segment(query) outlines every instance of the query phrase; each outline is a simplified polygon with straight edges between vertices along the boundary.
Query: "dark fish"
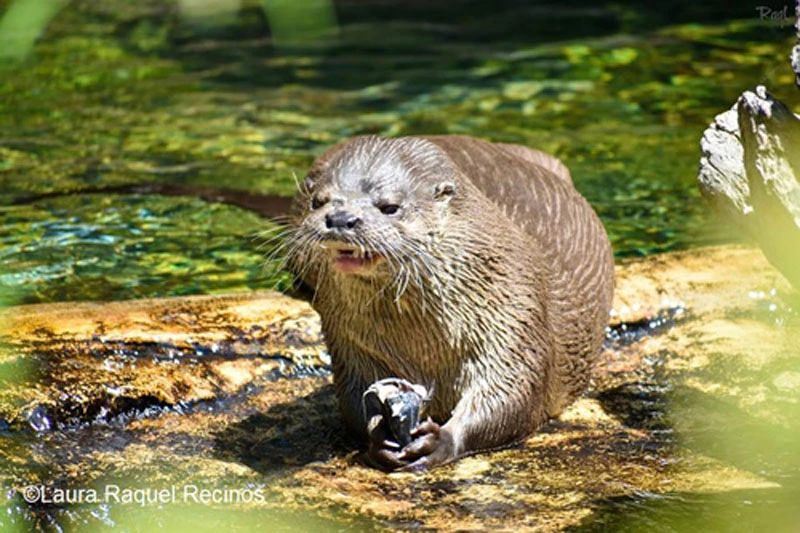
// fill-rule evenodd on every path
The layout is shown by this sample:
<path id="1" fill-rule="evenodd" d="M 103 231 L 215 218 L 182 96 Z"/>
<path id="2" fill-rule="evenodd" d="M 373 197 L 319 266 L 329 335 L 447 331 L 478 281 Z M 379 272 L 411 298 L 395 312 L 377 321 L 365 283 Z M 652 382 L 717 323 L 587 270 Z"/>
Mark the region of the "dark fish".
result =
<path id="1" fill-rule="evenodd" d="M 419 423 L 429 398 L 428 390 L 423 385 L 416 385 L 399 378 L 386 378 L 373 383 L 365 392 L 362 398 L 366 419 L 370 420 L 377 416 L 381 416 L 393 438 L 402 447 L 410 443 L 413 439 L 410 433 Z"/>

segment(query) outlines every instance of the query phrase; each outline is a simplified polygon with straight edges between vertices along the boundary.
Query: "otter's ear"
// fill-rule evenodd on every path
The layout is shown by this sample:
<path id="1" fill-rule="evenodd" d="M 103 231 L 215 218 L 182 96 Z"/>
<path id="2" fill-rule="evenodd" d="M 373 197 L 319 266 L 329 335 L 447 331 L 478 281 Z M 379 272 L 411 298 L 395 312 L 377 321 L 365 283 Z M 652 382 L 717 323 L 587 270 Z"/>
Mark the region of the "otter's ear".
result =
<path id="1" fill-rule="evenodd" d="M 434 199 L 439 200 L 448 200 L 455 194 L 456 188 L 455 184 L 449 181 L 445 181 L 440 183 L 435 186 L 434 191 Z"/>
<path id="2" fill-rule="evenodd" d="M 311 193 L 315 185 L 315 181 L 311 175 L 308 175 L 302 182 L 300 185 L 300 190 L 302 193 L 309 194 Z"/>

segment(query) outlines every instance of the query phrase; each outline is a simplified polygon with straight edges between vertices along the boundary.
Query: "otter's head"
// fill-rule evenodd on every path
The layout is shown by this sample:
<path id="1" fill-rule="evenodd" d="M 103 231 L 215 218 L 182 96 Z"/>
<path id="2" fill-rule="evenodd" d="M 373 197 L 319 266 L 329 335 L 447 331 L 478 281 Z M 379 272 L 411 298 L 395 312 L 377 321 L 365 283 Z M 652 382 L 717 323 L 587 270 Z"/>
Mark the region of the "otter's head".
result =
<path id="1" fill-rule="evenodd" d="M 318 278 L 333 276 L 340 281 L 373 280 L 377 278 L 394 278 L 399 283 L 408 283 L 409 276 L 422 274 L 438 238 L 456 192 L 455 169 L 450 159 L 434 144 L 426 140 L 413 138 L 384 139 L 377 137 L 360 137 L 334 147 L 316 161 L 303 183 L 295 204 L 296 216 L 290 251 L 290 264 L 301 277 L 308 271 Z"/>

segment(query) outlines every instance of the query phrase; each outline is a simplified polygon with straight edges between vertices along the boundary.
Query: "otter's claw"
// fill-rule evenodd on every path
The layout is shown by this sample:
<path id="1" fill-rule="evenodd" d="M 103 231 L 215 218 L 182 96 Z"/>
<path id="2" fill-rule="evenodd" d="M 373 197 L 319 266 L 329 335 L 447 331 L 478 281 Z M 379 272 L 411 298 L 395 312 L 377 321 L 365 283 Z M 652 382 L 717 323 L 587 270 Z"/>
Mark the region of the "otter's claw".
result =
<path id="1" fill-rule="evenodd" d="M 371 418 L 368 426 L 369 446 L 366 456 L 367 463 L 374 467 L 387 471 L 392 471 L 404 466 L 408 463 L 402 460 L 398 457 L 400 452 L 400 445 L 390 439 L 381 415 L 376 415 Z"/>
<path id="2" fill-rule="evenodd" d="M 456 457 L 454 443 L 451 433 L 445 428 L 436 423 L 429 418 L 412 431 L 413 441 L 402 449 L 398 455 L 399 459 L 409 463 L 399 469 L 402 471 L 420 471 L 452 461 Z"/>
<path id="3" fill-rule="evenodd" d="M 414 439 L 402 449 L 399 455 L 399 459 L 413 461 L 419 458 L 430 454 L 438 447 L 441 427 L 429 418 L 411 431 L 411 435 Z"/>

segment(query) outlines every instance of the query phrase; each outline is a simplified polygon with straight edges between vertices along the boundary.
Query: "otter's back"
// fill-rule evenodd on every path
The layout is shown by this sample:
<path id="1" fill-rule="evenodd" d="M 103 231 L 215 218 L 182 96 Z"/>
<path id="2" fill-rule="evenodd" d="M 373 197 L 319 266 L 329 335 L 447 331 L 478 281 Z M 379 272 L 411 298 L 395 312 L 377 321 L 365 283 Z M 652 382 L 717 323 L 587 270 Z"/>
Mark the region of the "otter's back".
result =
<path id="1" fill-rule="evenodd" d="M 554 414 L 584 390 L 589 376 L 589 368 L 599 351 L 607 323 L 613 290 L 613 257 L 605 229 L 589 204 L 573 186 L 569 171 L 559 160 L 544 153 L 516 145 L 493 143 L 463 136 L 435 136 L 427 138 L 445 151 L 469 180 L 516 224 L 535 240 L 537 251 L 551 267 L 552 275 L 550 308 L 554 319 L 552 324 L 562 345 L 563 353 L 558 362 L 563 383 L 550 410 Z"/>

